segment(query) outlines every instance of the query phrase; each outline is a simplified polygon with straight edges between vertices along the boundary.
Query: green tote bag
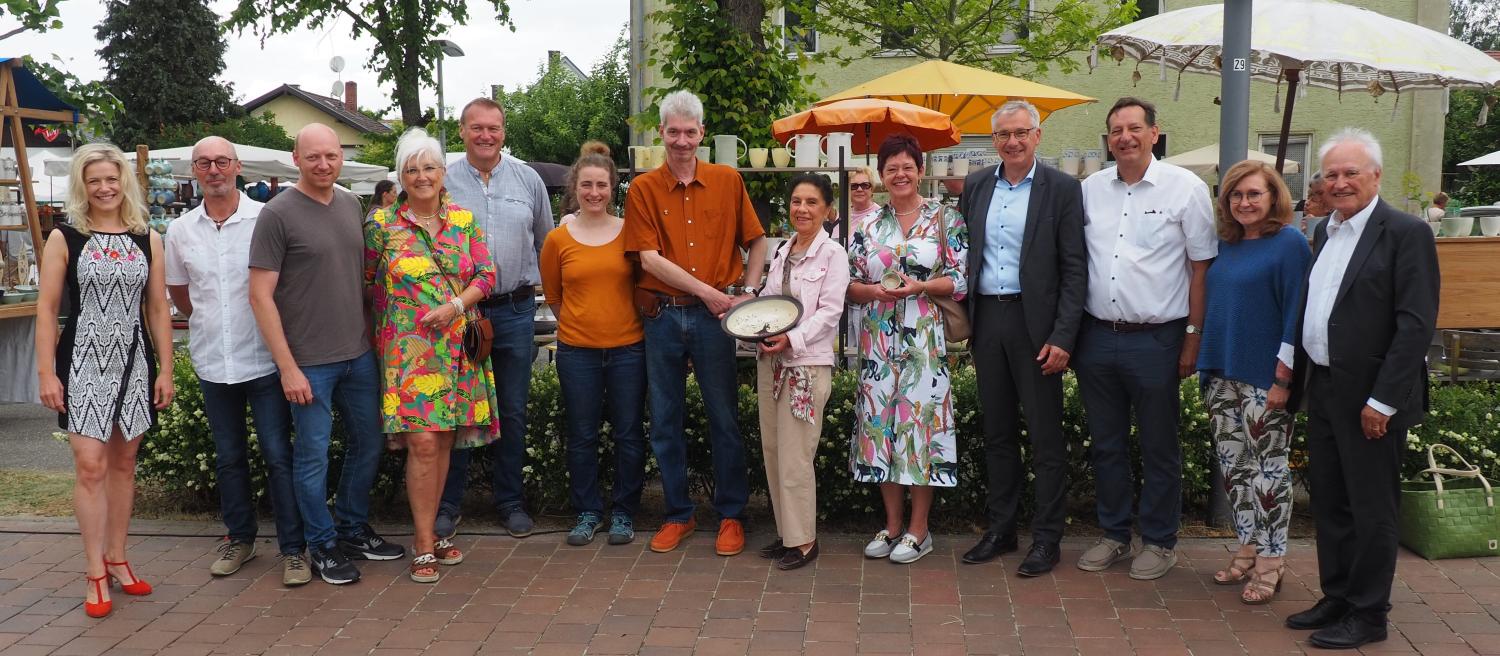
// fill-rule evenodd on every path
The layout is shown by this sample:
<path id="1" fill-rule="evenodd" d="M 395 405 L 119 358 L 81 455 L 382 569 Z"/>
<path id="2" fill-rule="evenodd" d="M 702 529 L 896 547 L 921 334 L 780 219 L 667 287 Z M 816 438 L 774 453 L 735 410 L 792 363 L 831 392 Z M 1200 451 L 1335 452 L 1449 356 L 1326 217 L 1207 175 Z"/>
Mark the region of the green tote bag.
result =
<path id="1" fill-rule="evenodd" d="M 1496 508 L 1491 485 L 1481 472 L 1450 447 L 1440 444 L 1429 445 L 1427 455 L 1429 467 L 1420 473 L 1431 478 L 1403 482 L 1401 492 L 1400 543 L 1428 560 L 1500 555 L 1500 509 Z M 1438 468 L 1434 454 L 1439 449 L 1449 452 L 1463 464 L 1465 469 Z"/>

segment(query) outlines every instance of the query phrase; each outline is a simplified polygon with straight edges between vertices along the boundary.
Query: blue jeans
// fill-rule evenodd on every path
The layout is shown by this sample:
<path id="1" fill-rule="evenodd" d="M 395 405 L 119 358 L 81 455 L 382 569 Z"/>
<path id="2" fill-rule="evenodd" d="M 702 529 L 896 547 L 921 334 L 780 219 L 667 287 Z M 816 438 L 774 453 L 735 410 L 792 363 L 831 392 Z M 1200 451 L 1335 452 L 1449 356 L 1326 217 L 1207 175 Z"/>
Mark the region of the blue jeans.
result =
<path id="1" fill-rule="evenodd" d="M 532 365 L 535 359 L 534 322 L 536 303 L 533 298 L 527 300 L 484 305 L 482 311 L 491 321 L 494 334 L 491 355 L 501 426 L 501 438 L 486 448 L 494 453 L 493 480 L 494 501 L 504 517 L 511 510 L 524 509 L 523 474 L 527 428 L 526 408 L 528 400 Z M 474 452 L 482 449 L 456 449 L 452 453 L 439 511 L 454 516 L 459 514 L 467 485 L 469 463 Z"/>
<path id="2" fill-rule="evenodd" d="M 645 319 L 645 343 L 651 424 L 650 441 L 661 471 L 666 521 L 685 522 L 693 516 L 694 504 L 688 493 L 687 450 L 684 428 L 687 365 L 690 360 L 701 390 L 708 421 L 714 480 L 713 505 L 722 519 L 740 519 L 749 496 L 748 473 L 744 448 L 738 428 L 735 344 L 703 305 L 684 307 L 663 306 L 658 317 Z"/>
<path id="3" fill-rule="evenodd" d="M 349 535 L 368 521 L 369 500 L 384 446 L 381 416 L 381 369 L 372 350 L 350 360 L 300 368 L 312 388 L 313 400 L 307 405 L 289 404 L 296 431 L 293 453 L 293 474 L 298 508 L 301 512 L 306 540 L 310 546 L 328 547 L 338 535 Z M 338 520 L 337 533 L 327 503 L 328 452 L 332 427 L 332 411 L 335 406 L 339 411 L 347 433 L 347 442 L 334 507 Z"/>
<path id="4" fill-rule="evenodd" d="M 613 434 L 615 461 L 613 512 L 633 517 L 639 508 L 645 473 L 645 442 L 642 424 L 645 389 L 645 365 L 644 346 L 640 343 L 614 348 L 575 348 L 559 341 L 556 362 L 568 430 L 567 461 L 570 484 L 570 500 L 576 512 L 591 512 L 602 515 L 604 508 L 599 487 L 599 428 L 606 411 Z"/>
<path id="5" fill-rule="evenodd" d="M 243 542 L 255 541 L 258 531 L 255 496 L 252 491 L 246 425 L 247 402 L 252 415 L 259 445 L 268 473 L 268 483 L 280 554 L 301 554 L 305 548 L 303 526 L 294 493 L 290 411 L 277 372 L 251 380 L 232 384 L 216 383 L 200 379 L 205 412 L 215 443 L 216 477 L 222 516 L 231 540 Z"/>
<path id="6" fill-rule="evenodd" d="M 1185 320 L 1170 321 L 1156 328 L 1135 333 L 1117 333 L 1086 316 L 1072 360 L 1092 440 L 1090 451 L 1095 473 L 1098 520 L 1108 538 L 1129 544 L 1131 537 L 1131 512 L 1135 494 L 1129 446 L 1132 413 L 1138 427 L 1142 473 L 1138 519 L 1143 543 L 1171 549 L 1175 547 L 1181 512 L 1181 453 L 1178 437 L 1180 402 L 1177 366 L 1184 334 Z"/>

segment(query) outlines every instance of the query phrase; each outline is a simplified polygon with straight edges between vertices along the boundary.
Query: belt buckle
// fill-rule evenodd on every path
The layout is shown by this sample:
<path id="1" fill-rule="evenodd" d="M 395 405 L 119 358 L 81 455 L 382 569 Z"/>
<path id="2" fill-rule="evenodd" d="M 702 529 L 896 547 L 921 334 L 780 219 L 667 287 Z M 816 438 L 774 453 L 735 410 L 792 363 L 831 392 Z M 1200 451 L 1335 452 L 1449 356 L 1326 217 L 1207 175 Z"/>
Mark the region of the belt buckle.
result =
<path id="1" fill-rule="evenodd" d="M 1122 325 L 1129 325 L 1125 322 L 1120 320 L 1111 320 L 1110 324 L 1113 332 L 1123 332 L 1121 328 Z"/>

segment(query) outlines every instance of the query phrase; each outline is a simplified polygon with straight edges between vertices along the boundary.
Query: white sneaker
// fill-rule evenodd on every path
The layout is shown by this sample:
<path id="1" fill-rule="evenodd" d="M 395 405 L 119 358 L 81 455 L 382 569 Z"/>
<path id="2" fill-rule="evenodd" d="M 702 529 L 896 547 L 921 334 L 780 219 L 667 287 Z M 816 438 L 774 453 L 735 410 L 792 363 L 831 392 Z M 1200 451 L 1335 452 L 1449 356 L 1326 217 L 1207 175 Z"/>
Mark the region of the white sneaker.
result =
<path id="1" fill-rule="evenodd" d="M 909 533 L 904 534 L 891 552 L 889 558 L 892 562 L 900 564 L 909 564 L 932 552 L 933 548 L 933 541 L 930 531 L 926 538 L 919 544 L 914 536 Z"/>
<path id="2" fill-rule="evenodd" d="M 887 530 L 882 529 L 875 536 L 864 548 L 864 553 L 865 557 L 873 559 L 886 558 L 892 553 L 893 547 L 896 541 Z"/>

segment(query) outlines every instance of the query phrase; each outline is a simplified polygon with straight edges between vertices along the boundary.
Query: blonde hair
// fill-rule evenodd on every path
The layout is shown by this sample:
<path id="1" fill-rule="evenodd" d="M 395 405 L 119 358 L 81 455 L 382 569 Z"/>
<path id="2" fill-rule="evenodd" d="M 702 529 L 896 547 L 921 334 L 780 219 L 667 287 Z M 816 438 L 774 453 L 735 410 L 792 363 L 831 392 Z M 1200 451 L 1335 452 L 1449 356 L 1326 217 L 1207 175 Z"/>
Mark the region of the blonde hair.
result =
<path id="1" fill-rule="evenodd" d="M 881 178 L 871 166 L 866 165 L 851 169 L 850 174 L 863 173 L 868 177 L 868 181 L 872 184 L 871 188 L 872 192 L 884 189 Z"/>
<path id="2" fill-rule="evenodd" d="M 85 236 L 91 233 L 90 200 L 84 176 L 85 169 L 94 163 L 105 162 L 115 164 L 119 171 L 121 203 L 119 216 L 129 232 L 136 234 L 145 234 L 149 231 L 148 212 L 143 200 L 143 193 L 139 181 L 119 148 L 110 143 L 96 143 L 82 146 L 76 150 L 71 161 L 69 185 L 65 210 L 72 226 Z"/>

